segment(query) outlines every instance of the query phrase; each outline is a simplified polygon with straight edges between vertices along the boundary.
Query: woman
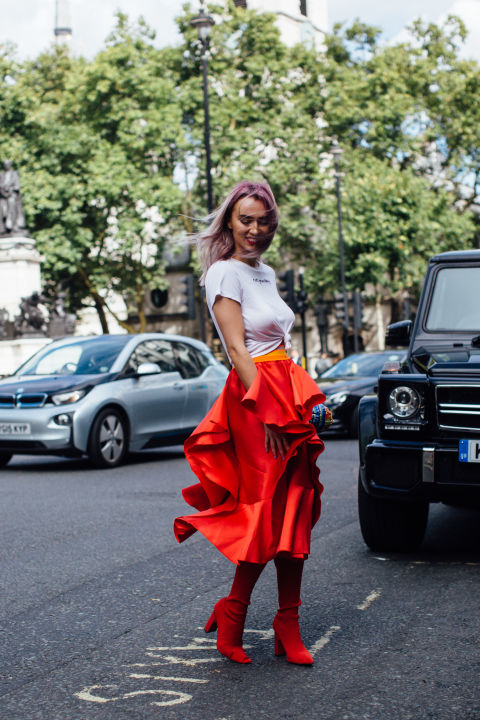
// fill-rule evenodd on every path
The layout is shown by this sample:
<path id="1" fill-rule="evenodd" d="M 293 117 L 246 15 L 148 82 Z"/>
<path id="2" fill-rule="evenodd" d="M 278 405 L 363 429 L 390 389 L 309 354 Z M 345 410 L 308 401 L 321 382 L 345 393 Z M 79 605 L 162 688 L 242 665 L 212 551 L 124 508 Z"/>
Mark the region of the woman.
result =
<path id="1" fill-rule="evenodd" d="M 229 596 L 218 601 L 205 627 L 206 633 L 218 629 L 217 646 L 220 653 L 238 663 L 252 662 L 242 648 L 242 635 L 251 592 L 266 563 L 273 558 L 277 569 L 279 609 L 273 622 L 276 655 L 286 654 L 288 662 L 311 665 L 313 659 L 301 640 L 298 622 L 298 612 L 303 564 L 310 551 L 310 532 L 320 515 L 320 495 L 322 491 L 315 460 L 324 447 L 310 422 L 312 407 L 326 398 L 307 373 L 287 357 L 294 314 L 278 294 L 273 270 L 259 259 L 273 239 L 278 223 L 278 210 L 270 187 L 265 183 L 242 182 L 234 188 L 216 212 L 210 227 L 196 237 L 205 272 L 204 277 L 207 301 L 211 315 L 233 368 L 222 393 L 208 414 L 185 443 L 186 456 L 200 483 L 183 490 L 184 499 L 199 512 L 176 518 L 174 528 L 179 543 L 198 530 L 237 566 Z"/>

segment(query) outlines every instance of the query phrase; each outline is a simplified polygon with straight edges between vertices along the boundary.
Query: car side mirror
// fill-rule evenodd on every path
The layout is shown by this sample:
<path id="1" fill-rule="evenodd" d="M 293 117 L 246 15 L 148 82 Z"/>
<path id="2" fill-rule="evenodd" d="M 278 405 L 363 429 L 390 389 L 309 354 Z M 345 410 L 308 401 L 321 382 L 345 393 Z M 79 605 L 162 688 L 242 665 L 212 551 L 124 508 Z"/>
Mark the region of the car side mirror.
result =
<path id="1" fill-rule="evenodd" d="M 137 375 L 141 376 L 147 375 L 160 374 L 161 370 L 158 364 L 149 362 L 144 362 L 139 365 L 137 371 Z"/>
<path id="2" fill-rule="evenodd" d="M 405 320 L 388 325 L 385 340 L 385 345 L 388 347 L 408 347 L 410 343 L 410 338 L 413 324 L 411 320 Z"/>

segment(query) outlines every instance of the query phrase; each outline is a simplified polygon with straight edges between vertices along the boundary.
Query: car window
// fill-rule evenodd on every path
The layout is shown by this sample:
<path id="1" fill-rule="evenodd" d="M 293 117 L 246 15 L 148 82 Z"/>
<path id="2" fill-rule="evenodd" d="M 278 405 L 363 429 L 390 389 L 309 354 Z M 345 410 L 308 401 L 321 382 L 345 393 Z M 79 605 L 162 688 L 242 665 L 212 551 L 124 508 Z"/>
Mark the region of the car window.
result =
<path id="1" fill-rule="evenodd" d="M 17 375 L 63 375 L 67 374 L 78 375 L 106 373 L 110 371 L 114 362 L 128 340 L 128 336 L 122 337 L 114 337 L 110 336 L 106 338 L 100 337 L 94 339 L 82 340 L 61 345 L 50 345 L 43 349 L 31 358 L 17 370 Z"/>
<path id="2" fill-rule="evenodd" d="M 195 348 L 185 343 L 175 342 L 173 344 L 175 356 L 178 368 L 183 378 L 190 378 L 199 376 L 208 365 L 209 363 L 208 359 L 199 351 Z"/>
<path id="3" fill-rule="evenodd" d="M 386 362 L 401 361 L 405 353 L 389 352 L 391 353 L 371 354 L 370 353 L 351 355 L 341 360 L 323 373 L 320 377 L 365 377 L 379 375 Z"/>
<path id="4" fill-rule="evenodd" d="M 48 375 L 61 374 L 68 371 L 75 372 L 78 365 L 78 361 L 81 355 L 82 349 L 80 345 L 57 348 L 40 359 L 36 365 L 34 374 L 41 375 Z"/>
<path id="5" fill-rule="evenodd" d="M 168 340 L 148 340 L 139 344 L 132 353 L 127 365 L 127 369 L 136 373 L 140 364 L 145 363 L 153 363 L 157 364 L 162 372 L 173 372 L 178 371 L 175 360 L 172 345 Z"/>
<path id="6" fill-rule="evenodd" d="M 426 329 L 430 331 L 467 331 L 480 332 L 480 306 L 478 300 L 478 289 L 480 285 L 480 267 L 449 267 L 440 269 L 437 274 L 434 288 L 426 322 Z"/>

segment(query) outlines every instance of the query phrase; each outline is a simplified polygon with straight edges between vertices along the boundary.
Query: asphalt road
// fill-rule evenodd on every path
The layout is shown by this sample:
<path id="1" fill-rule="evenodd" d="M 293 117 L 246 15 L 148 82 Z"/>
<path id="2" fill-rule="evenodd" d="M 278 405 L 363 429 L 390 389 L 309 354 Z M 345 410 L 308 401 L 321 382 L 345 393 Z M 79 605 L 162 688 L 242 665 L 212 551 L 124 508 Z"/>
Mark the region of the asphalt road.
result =
<path id="1" fill-rule="evenodd" d="M 312 554 L 306 566 L 303 590 L 302 625 L 304 640 L 316 658 L 313 668 L 294 666 L 274 656 L 271 623 L 275 610 L 276 591 L 273 567 L 268 566 L 256 587 L 247 621 L 246 644 L 254 664 L 240 667 L 217 655 L 213 639 L 201 630 L 215 601 L 227 592 L 233 566 L 198 535 L 178 547 L 171 531 L 173 516 L 186 511 L 179 490 L 194 480 L 179 448 L 144 455 L 118 470 L 94 471 L 80 461 L 17 457 L 0 474 L 0 553 L 1 557 L 0 640 L 0 720 L 135 720 L 155 718 L 170 720 L 242 720 L 246 717 L 289 720 L 480 720 L 480 650 L 479 627 L 480 566 L 480 527 L 478 511 L 438 506 L 432 509 L 427 536 L 421 551 L 409 556 L 371 554 L 362 541 L 356 517 L 357 450 L 354 441 L 331 439 L 320 461 L 325 488 L 322 518 L 313 532 Z"/>

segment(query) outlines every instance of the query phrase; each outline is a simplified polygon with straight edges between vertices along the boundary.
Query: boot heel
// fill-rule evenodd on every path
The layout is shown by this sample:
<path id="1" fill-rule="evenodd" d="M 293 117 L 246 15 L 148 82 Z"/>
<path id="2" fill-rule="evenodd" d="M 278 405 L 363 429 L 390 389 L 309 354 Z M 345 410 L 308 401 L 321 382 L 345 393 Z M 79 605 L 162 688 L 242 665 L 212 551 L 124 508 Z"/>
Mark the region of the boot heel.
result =
<path id="1" fill-rule="evenodd" d="M 204 628 L 206 633 L 209 633 L 214 631 L 217 630 L 217 622 L 216 617 L 215 610 L 214 610 L 211 615 Z"/>
<path id="2" fill-rule="evenodd" d="M 275 630 L 274 637 L 274 651 L 276 656 L 282 656 L 286 654 L 285 651 L 284 647 L 277 632 Z"/>

